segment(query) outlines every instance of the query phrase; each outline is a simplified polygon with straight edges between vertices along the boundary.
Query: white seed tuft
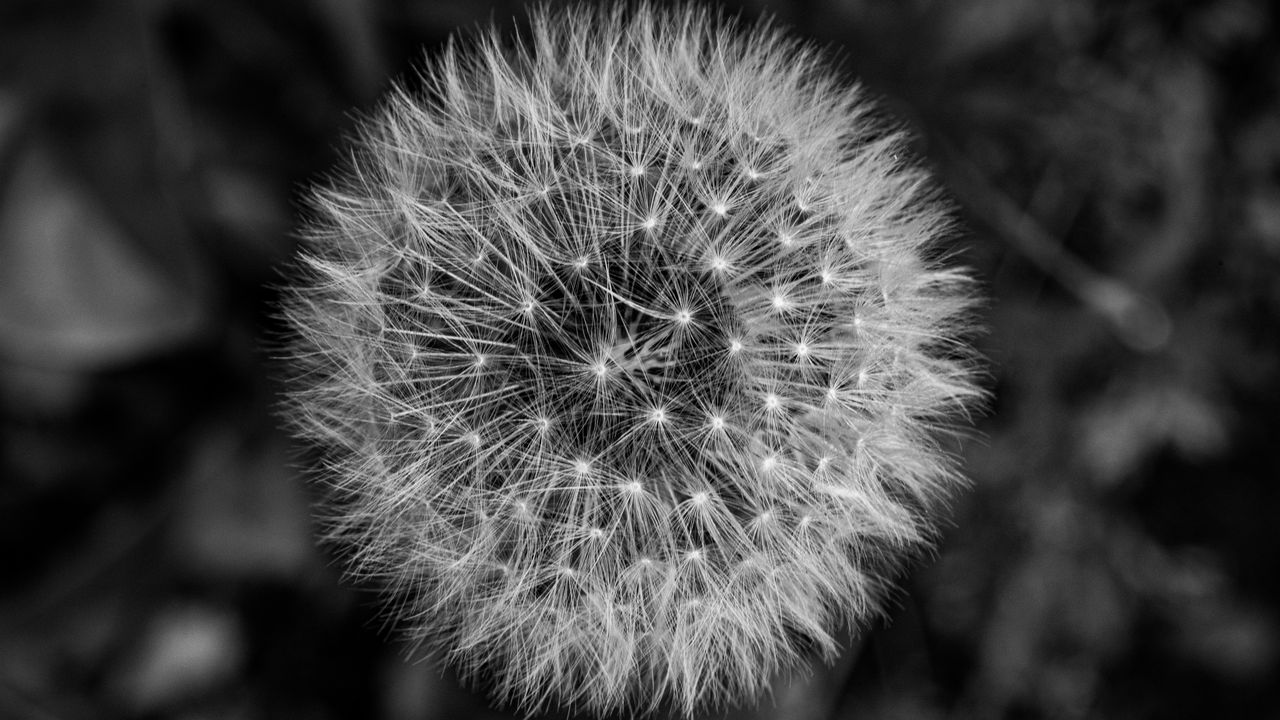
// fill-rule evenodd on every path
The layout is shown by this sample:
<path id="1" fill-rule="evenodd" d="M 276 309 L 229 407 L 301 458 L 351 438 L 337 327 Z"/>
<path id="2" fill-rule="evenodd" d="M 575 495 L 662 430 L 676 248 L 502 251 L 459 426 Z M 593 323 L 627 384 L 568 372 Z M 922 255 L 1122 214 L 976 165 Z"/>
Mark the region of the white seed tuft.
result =
<path id="1" fill-rule="evenodd" d="M 352 145 L 348 165 L 315 191 L 283 311 L 295 335 L 288 364 L 293 383 L 286 415 L 298 437 L 322 448 L 327 539 L 351 549 L 351 575 L 386 587 L 388 611 L 415 637 L 528 715 L 559 707 L 621 717 L 669 707 L 686 714 L 759 696 L 772 676 L 803 663 L 811 647 L 832 659 L 840 626 L 865 627 L 877 614 L 894 571 L 928 543 L 935 506 L 960 484 L 939 439 L 979 396 L 965 343 L 970 298 L 965 272 L 933 262 L 947 251 L 949 216 L 923 172 L 902 161 L 906 139 L 879 124 L 860 88 L 844 85 L 813 49 L 767 26 L 745 27 L 689 5 L 667 10 L 631 4 L 534 11 L 531 30 L 512 46 L 494 34 L 450 46 L 425 68 L 422 92 L 395 88 Z"/>

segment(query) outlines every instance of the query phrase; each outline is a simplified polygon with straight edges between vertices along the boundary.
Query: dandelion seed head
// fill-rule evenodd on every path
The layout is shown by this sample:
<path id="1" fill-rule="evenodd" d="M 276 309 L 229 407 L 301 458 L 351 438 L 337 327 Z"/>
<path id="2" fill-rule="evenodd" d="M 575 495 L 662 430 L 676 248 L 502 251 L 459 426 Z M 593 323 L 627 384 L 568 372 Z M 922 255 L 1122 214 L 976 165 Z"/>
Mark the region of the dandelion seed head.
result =
<path id="1" fill-rule="evenodd" d="M 878 615 L 894 573 L 929 545 L 936 505 L 962 484 L 940 440 L 979 398 L 966 340 L 972 303 L 966 273 L 936 260 L 947 253 L 949 214 L 926 175 L 900 158 L 907 139 L 876 122 L 861 88 L 844 84 L 816 51 L 768 26 L 747 26 L 700 9 L 600 5 L 534 11 L 532 28 L 512 45 L 493 35 L 452 44 L 422 70 L 422 91 L 398 85 L 353 141 L 349 162 L 314 192 L 282 309 L 292 331 L 286 416 L 296 437 L 321 449 L 317 475 L 331 491 L 323 512 L 326 540 L 351 551 L 351 576 L 385 587 L 388 612 L 411 636 L 447 657 L 464 677 L 489 685 L 496 700 L 531 714 L 559 707 L 617 717 L 654 710 L 691 714 L 760 696 L 771 677 L 819 655 L 833 659 L 842 623 L 864 628 Z"/>

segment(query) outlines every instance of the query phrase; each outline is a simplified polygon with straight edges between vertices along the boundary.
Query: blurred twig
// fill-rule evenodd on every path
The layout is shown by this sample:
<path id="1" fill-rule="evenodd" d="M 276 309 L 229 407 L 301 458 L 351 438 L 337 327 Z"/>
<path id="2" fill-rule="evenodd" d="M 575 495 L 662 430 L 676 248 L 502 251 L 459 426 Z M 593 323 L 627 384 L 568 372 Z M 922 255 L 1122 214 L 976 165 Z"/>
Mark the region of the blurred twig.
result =
<path id="1" fill-rule="evenodd" d="M 1154 351 L 1164 346 L 1172 331 L 1170 315 L 1160 303 L 1126 284 L 1093 268 L 1065 247 L 1030 214 L 987 178 L 978 166 L 963 153 L 953 147 L 946 147 L 947 171 L 952 174 L 951 189 L 963 200 L 966 207 L 1027 258 L 1085 305 L 1107 320 L 1116 336 L 1130 348 L 1141 351 Z"/>
<path id="2" fill-rule="evenodd" d="M 40 622 L 65 604 L 77 598 L 116 571 L 136 552 L 146 547 L 146 541 L 162 528 L 164 521 L 172 514 L 172 502 L 164 496 L 151 505 L 137 511 L 121 511 L 127 514 L 104 513 L 99 524 L 89 532 L 73 559 L 52 565 L 45 579 L 26 592 L 6 598 L 0 605 L 0 639 L 18 633 Z"/>

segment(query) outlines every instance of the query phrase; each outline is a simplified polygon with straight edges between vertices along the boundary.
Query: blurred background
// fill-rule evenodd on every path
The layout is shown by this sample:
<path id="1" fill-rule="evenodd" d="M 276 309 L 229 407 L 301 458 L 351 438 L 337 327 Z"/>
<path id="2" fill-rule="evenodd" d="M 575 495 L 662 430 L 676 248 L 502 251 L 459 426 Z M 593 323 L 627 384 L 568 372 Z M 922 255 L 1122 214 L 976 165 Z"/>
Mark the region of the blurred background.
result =
<path id="1" fill-rule="evenodd" d="M 916 149 L 947 186 L 969 228 L 956 245 L 985 286 L 991 406 L 962 452 L 974 487 L 951 506 L 941 548 L 908 578 L 890 619 L 853 647 L 835 668 L 780 682 L 761 708 L 727 716 L 818 718 L 1280 718 L 1280 60 L 1279 12 L 1266 0 L 798 0 L 725 3 L 750 19 L 766 15 L 823 45 L 917 134 Z M 428 662 L 413 662 L 379 619 L 373 597 L 343 584 L 331 557 L 314 547 L 309 507 L 315 498 L 272 414 L 277 395 L 264 342 L 280 329 L 272 310 L 277 267 L 291 255 L 297 198 L 336 158 L 356 115 L 452 31 L 522 15 L 522 3 L 467 0 L 3 0 L 0 24 L 0 718 L 430 719 L 507 717 Z"/>

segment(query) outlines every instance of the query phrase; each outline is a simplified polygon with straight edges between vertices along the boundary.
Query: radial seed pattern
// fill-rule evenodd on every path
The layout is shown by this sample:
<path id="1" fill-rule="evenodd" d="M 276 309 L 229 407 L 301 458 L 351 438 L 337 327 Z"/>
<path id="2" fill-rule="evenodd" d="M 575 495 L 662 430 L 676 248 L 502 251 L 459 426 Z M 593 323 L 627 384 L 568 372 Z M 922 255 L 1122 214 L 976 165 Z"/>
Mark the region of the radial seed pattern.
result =
<path id="1" fill-rule="evenodd" d="M 398 620 L 464 671 L 528 711 L 562 704 L 598 712 L 672 705 L 684 711 L 758 694 L 773 674 L 815 649 L 831 656 L 840 624 L 860 626 L 873 616 L 896 567 L 929 539 L 928 510 L 957 483 L 936 438 L 976 394 L 961 338 L 968 301 L 965 274 L 928 261 L 949 224 L 925 175 L 900 160 L 902 138 L 884 128 L 857 89 L 840 85 L 809 48 L 764 27 L 744 29 L 706 14 L 636 8 L 621 13 L 580 10 L 535 14 L 527 42 L 512 49 L 492 37 L 450 49 L 426 68 L 421 95 L 397 89 L 361 131 L 348 166 L 316 195 L 285 311 L 297 337 L 290 360 L 296 376 L 288 414 L 300 435 L 324 448 L 331 537 L 350 549 L 352 573 L 382 583 Z"/>

